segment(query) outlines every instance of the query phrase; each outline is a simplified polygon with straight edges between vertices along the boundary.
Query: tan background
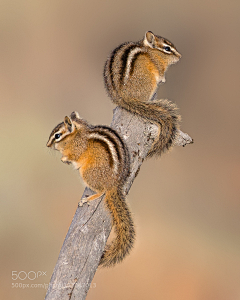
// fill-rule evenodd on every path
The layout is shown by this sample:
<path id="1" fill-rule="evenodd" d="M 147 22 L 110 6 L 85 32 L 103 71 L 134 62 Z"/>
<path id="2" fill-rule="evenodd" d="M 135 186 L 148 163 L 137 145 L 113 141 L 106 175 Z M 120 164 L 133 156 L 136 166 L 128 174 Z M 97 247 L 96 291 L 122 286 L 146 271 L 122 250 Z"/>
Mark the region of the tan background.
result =
<path id="1" fill-rule="evenodd" d="M 137 227 L 137 240 L 134 250 L 124 263 L 112 269 L 98 270 L 95 277 L 87 299 L 100 299 L 227 300 L 240 299 L 240 186 L 239 130 L 240 104 L 239 98 L 240 1 L 171 0 L 167 1 L 102 1 L 26 0 L 20 1 L 1 0 L 0 5 L 0 102 L 0 127 L 1 131 L 0 162 L 1 169 L 0 178 L 0 219 L 1 253 L 0 272 L 1 299 L 43 299 L 46 289 L 30 285 L 48 283 L 62 244 L 84 188 L 76 172 L 60 162 L 58 155 L 47 150 L 45 144 L 53 127 L 75 109 L 92 124 L 110 124 L 113 106 L 105 93 L 102 76 L 104 61 L 111 50 L 122 42 L 141 39 L 147 29 L 165 37 L 175 44 L 182 55 L 181 61 L 167 72 L 167 83 L 160 88 L 159 97 L 166 97 L 176 102 L 180 108 L 183 119 L 182 130 L 187 132 L 195 139 L 195 144 L 184 148 L 176 148 L 159 160 L 149 160 L 144 163 L 128 197 Z M 47 273 L 35 280 L 14 280 L 13 274 L 18 274 L 23 279 L 26 271 L 31 279 L 38 270 Z M 29 284 L 26 288 L 17 287 L 16 283 Z"/>

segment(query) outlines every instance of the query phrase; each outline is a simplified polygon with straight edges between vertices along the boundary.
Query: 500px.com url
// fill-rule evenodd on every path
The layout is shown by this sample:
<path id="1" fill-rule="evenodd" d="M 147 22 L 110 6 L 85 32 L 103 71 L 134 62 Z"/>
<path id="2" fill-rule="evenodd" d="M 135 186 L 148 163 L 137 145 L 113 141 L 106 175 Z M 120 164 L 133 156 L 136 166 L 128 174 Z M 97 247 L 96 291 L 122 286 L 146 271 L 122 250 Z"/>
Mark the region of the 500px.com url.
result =
<path id="1" fill-rule="evenodd" d="M 46 289 L 48 288 L 48 284 L 45 283 L 41 284 L 33 284 L 17 283 L 12 283 L 12 288 L 19 288 L 23 289 L 30 288 L 42 288 Z"/>

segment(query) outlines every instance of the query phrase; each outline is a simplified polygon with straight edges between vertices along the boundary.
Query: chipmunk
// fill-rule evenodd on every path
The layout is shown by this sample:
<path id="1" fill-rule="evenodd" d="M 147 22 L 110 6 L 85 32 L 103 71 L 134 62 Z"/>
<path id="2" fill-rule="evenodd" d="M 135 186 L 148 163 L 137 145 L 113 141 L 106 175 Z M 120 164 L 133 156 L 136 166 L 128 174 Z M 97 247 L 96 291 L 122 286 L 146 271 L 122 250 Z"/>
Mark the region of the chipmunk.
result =
<path id="1" fill-rule="evenodd" d="M 133 246 L 135 235 L 134 225 L 123 191 L 123 187 L 129 174 L 130 164 L 128 150 L 124 143 L 117 133 L 111 128 L 104 126 L 93 126 L 89 124 L 84 120 L 80 118 L 77 112 L 73 112 L 69 117 L 65 117 L 64 121 L 56 126 L 51 133 L 46 146 L 59 151 L 62 155 L 61 159 L 64 163 L 71 164 L 78 170 L 85 184 L 97 193 L 88 197 L 86 201 L 91 201 L 101 196 L 105 193 L 105 201 L 112 217 L 112 223 L 115 229 L 116 237 L 111 244 L 106 246 L 102 257 L 99 264 L 105 267 L 112 266 L 122 261 L 124 257 L 128 254 Z"/>
<path id="2" fill-rule="evenodd" d="M 165 82 L 165 73 L 169 66 L 179 61 L 181 55 L 170 41 L 162 37 L 155 35 L 149 30 L 143 39 L 137 42 L 127 42 L 122 44 L 112 51 L 105 64 L 104 71 L 104 78 L 106 90 L 112 101 L 121 107 L 135 114 L 135 113 L 147 120 L 156 124 L 159 128 L 159 136 L 148 153 L 148 157 L 155 155 L 159 155 L 165 150 L 170 148 L 177 132 L 181 118 L 178 112 L 176 105 L 167 100 L 154 100 L 158 86 L 161 82 Z"/>

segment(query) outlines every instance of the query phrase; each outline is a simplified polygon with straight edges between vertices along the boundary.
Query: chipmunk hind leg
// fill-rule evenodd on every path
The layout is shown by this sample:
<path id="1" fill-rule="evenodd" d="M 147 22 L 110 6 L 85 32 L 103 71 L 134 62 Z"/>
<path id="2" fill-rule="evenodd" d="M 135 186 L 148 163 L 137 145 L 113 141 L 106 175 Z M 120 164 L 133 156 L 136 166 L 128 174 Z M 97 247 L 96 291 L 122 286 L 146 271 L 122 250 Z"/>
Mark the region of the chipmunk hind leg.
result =
<path id="1" fill-rule="evenodd" d="M 105 194 L 100 192 L 95 194 L 82 198 L 78 204 L 78 206 L 81 206 L 79 207 L 83 206 L 84 203 L 87 203 L 89 206 L 89 202 L 97 199 L 98 198 L 102 197 L 102 196 Z"/>

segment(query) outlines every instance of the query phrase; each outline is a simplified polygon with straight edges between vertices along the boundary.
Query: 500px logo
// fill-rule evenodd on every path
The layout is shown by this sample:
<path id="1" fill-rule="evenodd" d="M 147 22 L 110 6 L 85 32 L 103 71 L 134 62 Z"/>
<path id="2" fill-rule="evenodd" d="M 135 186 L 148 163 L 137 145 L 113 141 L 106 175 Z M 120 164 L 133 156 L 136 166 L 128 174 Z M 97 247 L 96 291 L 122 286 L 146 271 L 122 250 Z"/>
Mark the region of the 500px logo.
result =
<path id="1" fill-rule="evenodd" d="M 28 273 L 24 271 L 16 272 L 18 271 L 12 271 L 12 280 L 18 280 L 16 279 L 25 280 L 27 279 L 31 280 L 35 280 L 35 279 L 40 277 L 43 276 L 47 276 L 46 271 L 45 272 L 41 271 L 33 272 L 35 271 L 29 271 Z"/>

